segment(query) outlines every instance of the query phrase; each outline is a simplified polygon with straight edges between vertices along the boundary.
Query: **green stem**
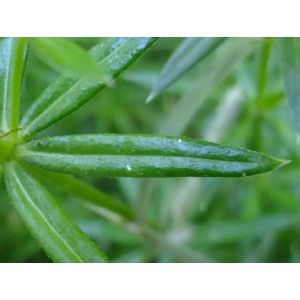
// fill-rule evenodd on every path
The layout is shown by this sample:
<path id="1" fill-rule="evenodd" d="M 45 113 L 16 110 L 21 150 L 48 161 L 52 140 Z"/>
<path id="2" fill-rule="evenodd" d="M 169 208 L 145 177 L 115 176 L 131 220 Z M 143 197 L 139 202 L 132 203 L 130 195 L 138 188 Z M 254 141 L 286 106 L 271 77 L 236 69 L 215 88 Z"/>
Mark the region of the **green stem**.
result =
<path id="1" fill-rule="evenodd" d="M 19 125 L 19 119 L 20 97 L 20 93 L 22 77 L 23 62 L 23 58 L 25 47 L 25 38 L 15 38 L 14 54 L 11 59 L 13 59 L 12 79 L 10 99 L 10 120 L 9 129 L 15 131 L 11 133 L 15 140 L 18 134 L 17 130 Z"/>
<path id="2" fill-rule="evenodd" d="M 267 69 L 270 53 L 271 48 L 272 44 L 272 40 L 267 39 L 265 44 L 264 42 L 262 46 L 262 51 L 260 59 L 260 63 L 259 67 L 260 67 L 258 76 L 257 85 L 257 94 L 260 99 L 263 94 L 265 89 L 267 78 Z"/>

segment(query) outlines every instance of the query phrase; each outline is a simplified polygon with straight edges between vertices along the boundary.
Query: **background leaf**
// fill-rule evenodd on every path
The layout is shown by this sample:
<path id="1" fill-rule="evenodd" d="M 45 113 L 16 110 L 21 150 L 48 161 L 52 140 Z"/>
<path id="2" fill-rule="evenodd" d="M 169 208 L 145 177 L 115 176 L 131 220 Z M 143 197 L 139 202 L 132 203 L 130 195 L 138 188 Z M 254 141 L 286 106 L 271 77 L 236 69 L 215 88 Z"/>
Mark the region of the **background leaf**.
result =
<path id="1" fill-rule="evenodd" d="M 274 216 L 269 216 L 257 220 L 253 220 L 245 222 L 229 222 L 231 221 L 210 224 L 200 225 L 195 228 L 191 229 L 191 234 L 189 238 L 189 244 L 197 245 L 202 244 L 218 244 L 232 242 L 236 242 L 240 240 L 258 239 L 264 236 L 270 232 L 274 232 L 285 229 L 287 227 L 297 224 L 298 216 L 288 215 L 276 215 Z"/>
<path id="2" fill-rule="evenodd" d="M 287 97 L 294 120 L 298 135 L 300 135 L 300 58 L 299 38 L 279 38 L 279 40 L 281 55 L 282 68 L 285 85 Z"/>
<path id="3" fill-rule="evenodd" d="M 57 262 L 106 262 L 105 256 L 81 231 L 77 226 L 63 210 L 50 194 L 46 190 L 31 174 L 27 172 L 17 163 L 11 162 L 6 166 L 5 173 L 5 180 L 8 192 L 13 203 L 20 216 L 32 234 L 39 242 L 50 257 Z"/>
<path id="4" fill-rule="evenodd" d="M 182 134 L 184 130 L 193 119 L 199 109 L 204 106 L 205 100 L 209 99 L 208 97 L 213 91 L 237 64 L 240 61 L 246 57 L 258 47 L 262 43 L 258 40 L 246 39 L 232 39 L 226 43 L 216 57 L 202 70 L 196 79 L 192 82 L 192 86 L 173 106 L 168 114 L 159 125 L 157 130 L 159 134 L 176 135 Z"/>
<path id="5" fill-rule="evenodd" d="M 198 63 L 215 50 L 218 46 L 224 42 L 226 38 L 212 37 L 214 38 L 186 38 L 178 48 L 169 59 L 165 65 L 152 90 L 146 102 L 150 102 L 154 97 L 160 93 L 191 68 Z"/>
<path id="6" fill-rule="evenodd" d="M 40 37 L 36 38 L 27 38 L 30 46 L 36 55 L 43 61 L 60 73 L 64 74 L 66 77 L 70 77 L 76 79 L 80 79 L 84 78 L 88 80 L 103 82 L 108 82 L 109 76 L 104 69 L 100 67 L 97 63 L 86 51 L 76 44 L 69 40 L 64 38 L 53 38 L 49 37 L 45 38 Z"/>

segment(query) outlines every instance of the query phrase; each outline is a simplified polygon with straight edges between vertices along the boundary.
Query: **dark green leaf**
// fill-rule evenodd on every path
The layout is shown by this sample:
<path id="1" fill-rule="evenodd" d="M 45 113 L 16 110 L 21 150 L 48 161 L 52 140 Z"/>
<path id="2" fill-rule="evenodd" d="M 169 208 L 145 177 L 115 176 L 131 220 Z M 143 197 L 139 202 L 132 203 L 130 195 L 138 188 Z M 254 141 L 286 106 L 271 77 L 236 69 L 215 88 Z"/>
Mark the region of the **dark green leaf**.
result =
<path id="1" fill-rule="evenodd" d="M 299 42 L 299 38 L 279 38 L 280 49 L 281 53 L 282 68 L 285 85 L 288 100 L 292 113 L 297 131 L 300 133 L 300 71 Z"/>
<path id="2" fill-rule="evenodd" d="M 189 176 L 202 177 L 242 177 L 267 172 L 288 162 L 280 160 L 259 153 L 243 149 L 224 146 L 218 144 L 185 138 L 139 135 L 111 135 L 88 135 L 53 137 L 30 142 L 20 147 L 17 153 L 18 159 L 38 167 L 58 172 L 84 175 L 108 177 L 181 177 Z"/>
<path id="3" fill-rule="evenodd" d="M 29 173 L 18 164 L 14 162 L 10 162 L 5 169 L 5 179 L 7 190 L 14 205 L 20 216 L 32 234 L 39 242 L 50 257 L 56 262 L 105 262 L 106 258 L 102 252 L 88 239 L 78 227 L 63 210 L 48 191 Z"/>
<path id="4" fill-rule="evenodd" d="M 205 58 L 217 48 L 227 38 L 218 38 L 214 37 L 212 38 L 186 38 L 170 58 L 164 67 L 153 88 L 147 100 L 148 103 L 156 96 L 169 86 L 181 76 L 196 64 Z"/>
<path id="5" fill-rule="evenodd" d="M 21 134 L 23 138 L 28 137 L 50 126 L 78 109 L 104 88 L 107 84 L 101 83 L 99 84 L 85 80 L 76 81 L 71 79 L 67 79 L 62 76 L 46 89 L 32 106 L 22 119 L 21 124 L 22 130 Z M 92 48 L 90 52 L 92 57 L 99 62 L 99 66 L 105 70 L 112 78 L 115 78 L 126 69 L 144 53 L 156 40 L 156 38 L 110 38 Z"/>
<path id="6" fill-rule="evenodd" d="M 97 63 L 86 51 L 76 44 L 71 41 L 64 38 L 49 38 L 51 37 L 44 38 L 38 37 L 40 38 L 27 38 L 29 44 L 35 53 L 39 58 L 58 72 L 75 79 L 80 79 L 84 78 L 90 80 L 101 82 L 110 80 L 104 69 L 100 67 Z"/>

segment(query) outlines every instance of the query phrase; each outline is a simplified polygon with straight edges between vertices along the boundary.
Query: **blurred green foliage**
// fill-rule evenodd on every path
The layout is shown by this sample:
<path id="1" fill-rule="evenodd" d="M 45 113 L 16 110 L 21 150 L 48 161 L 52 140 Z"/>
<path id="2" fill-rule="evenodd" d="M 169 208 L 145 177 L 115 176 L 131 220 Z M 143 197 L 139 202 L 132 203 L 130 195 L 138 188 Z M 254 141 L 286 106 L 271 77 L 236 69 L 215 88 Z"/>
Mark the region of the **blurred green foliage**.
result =
<path id="1" fill-rule="evenodd" d="M 296 142 L 296 134 L 286 99 L 281 69 L 279 46 L 276 39 L 264 38 L 229 38 L 207 58 L 192 69 L 147 105 L 145 101 L 161 71 L 169 58 L 184 39 L 180 38 L 161 38 L 145 55 L 119 77 L 116 81 L 78 111 L 34 137 L 88 133 L 136 133 L 181 135 L 249 149 L 292 161 L 289 165 L 262 175 L 238 179 L 203 178 L 136 179 L 132 178 L 107 179 L 95 178 L 81 178 L 98 189 L 118 198 L 137 212 L 138 218 L 136 224 L 123 223 L 113 216 L 94 207 L 82 205 L 77 199 L 49 185 L 46 186 L 62 204 L 66 210 L 81 228 L 105 253 L 112 262 L 300 262 L 300 146 Z M 9 203 L 2 181 L 0 184 L 0 262 L 50 262 L 47 256 L 28 232 Z M 21 111 L 25 111 L 40 94 L 58 75 L 30 52 L 24 83 L 22 88 Z M 92 38 L 71 39 L 87 49 L 101 40 Z M 148 223 L 156 230 L 139 230 Z"/>

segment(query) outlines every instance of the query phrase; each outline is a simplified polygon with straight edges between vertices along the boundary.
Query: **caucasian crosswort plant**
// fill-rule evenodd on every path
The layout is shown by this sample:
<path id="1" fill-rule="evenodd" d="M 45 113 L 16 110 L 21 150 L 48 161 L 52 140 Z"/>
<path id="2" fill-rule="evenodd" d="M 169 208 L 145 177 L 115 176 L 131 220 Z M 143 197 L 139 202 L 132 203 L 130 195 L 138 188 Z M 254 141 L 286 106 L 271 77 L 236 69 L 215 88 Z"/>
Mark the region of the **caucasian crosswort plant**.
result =
<path id="1" fill-rule="evenodd" d="M 74 194 L 85 202 L 96 205 L 116 214 L 126 222 L 135 222 L 135 212 L 124 204 L 116 201 L 69 175 L 80 175 L 106 177 L 244 177 L 271 171 L 287 162 L 260 153 L 184 137 L 152 135 L 90 134 L 48 137 L 39 139 L 31 139 L 34 135 L 56 123 L 77 110 L 100 92 L 150 48 L 158 38 L 106 38 L 87 52 L 69 40 L 57 38 L 5 38 L 0 41 L 0 176 L 5 182 L 7 192 L 16 210 L 30 232 L 54 262 L 106 262 L 107 258 L 102 252 L 78 227 L 44 186 L 42 182 L 46 179 L 52 184 Z M 33 51 L 39 58 L 63 75 L 53 82 L 32 104 L 25 114 L 19 119 L 20 94 L 29 50 Z M 174 68 L 173 78 L 161 79 L 149 97 L 148 102 L 157 95 L 185 71 L 207 56 L 221 45 L 225 39 L 189 39 L 170 61 L 166 69 Z M 189 52 L 189 58 L 184 67 L 180 67 L 180 59 Z M 144 230 L 150 234 L 156 234 L 150 226 Z"/>

